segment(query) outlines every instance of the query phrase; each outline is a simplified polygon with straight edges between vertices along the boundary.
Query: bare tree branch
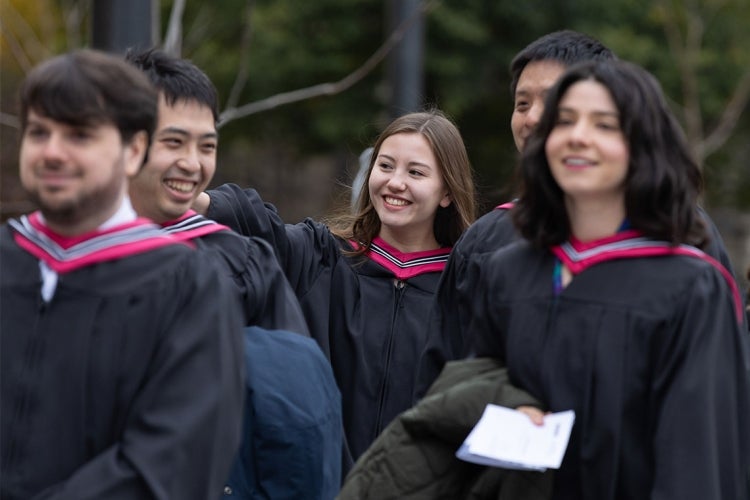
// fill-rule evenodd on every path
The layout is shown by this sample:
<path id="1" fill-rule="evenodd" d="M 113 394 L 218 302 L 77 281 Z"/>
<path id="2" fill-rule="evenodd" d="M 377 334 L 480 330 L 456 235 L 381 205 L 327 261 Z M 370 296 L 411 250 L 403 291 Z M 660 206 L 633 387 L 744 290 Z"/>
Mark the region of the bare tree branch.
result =
<path id="1" fill-rule="evenodd" d="M 324 83 L 276 95 L 238 107 L 225 109 L 221 114 L 219 126 L 223 126 L 233 120 L 295 102 L 326 95 L 328 96 L 340 93 L 348 89 L 369 74 L 387 55 L 401 39 L 418 17 L 428 11 L 435 0 L 424 0 L 404 22 L 399 25 L 369 59 L 364 62 L 360 67 L 339 81 L 332 83 Z"/>
<path id="2" fill-rule="evenodd" d="M 164 43 L 163 49 L 166 53 L 177 57 L 181 57 L 182 35 L 182 20 L 185 8 L 186 0 L 174 0 L 171 11 Z"/>
<path id="3" fill-rule="evenodd" d="M 705 157 L 700 155 L 698 145 L 703 139 L 702 115 L 700 106 L 698 74 L 697 67 L 703 34 L 703 23 L 696 9 L 695 3 L 691 1 L 685 7 L 685 34 L 681 33 L 676 14 L 666 1 L 661 1 L 660 5 L 663 10 L 663 27 L 671 53 L 675 56 L 682 85 L 683 102 L 682 111 L 685 124 L 685 131 L 697 160 L 701 166 Z"/>
<path id="4" fill-rule="evenodd" d="M 3 8 L 3 14 L 0 18 L 0 26 L 4 35 L 11 46 L 11 51 L 19 64 L 25 73 L 29 71 L 37 61 L 45 58 L 51 55 L 51 52 L 45 45 L 23 16 L 16 10 L 10 2 L 6 2 Z"/>
<path id="5" fill-rule="evenodd" d="M 20 129 L 20 122 L 17 116 L 2 112 L 0 112 L 0 125 L 2 125 L 17 129 Z"/>
<path id="6" fill-rule="evenodd" d="M 249 59 L 248 55 L 251 44 L 252 36 L 252 17 L 254 5 L 254 0 L 247 0 L 243 31 L 240 42 L 239 55 L 239 64 L 236 77 L 226 103 L 226 108 L 234 108 L 239 100 L 240 94 L 246 83 L 249 75 Z"/>
<path id="7" fill-rule="evenodd" d="M 65 30 L 68 49 L 78 48 L 82 46 L 81 33 L 80 31 L 83 17 L 83 10 L 81 7 L 79 2 L 71 2 L 71 6 L 67 14 L 63 14 L 63 19 Z"/>
<path id="8" fill-rule="evenodd" d="M 700 55 L 704 32 L 704 24 L 697 7 L 692 0 L 687 7 L 687 28 L 685 36 L 685 42 L 684 65 L 682 73 L 683 80 L 686 127 L 692 139 L 691 144 L 697 144 L 703 137 L 703 119 L 700 100 L 698 70 Z M 705 158 L 699 156 L 700 164 Z"/>
<path id="9" fill-rule="evenodd" d="M 0 20 L 0 31 L 2 31 L 4 37 L 14 57 L 20 66 L 24 73 L 28 73 L 33 66 L 33 64 L 28 57 L 20 43 L 13 33 L 6 27 L 1 17 Z"/>
<path id="10" fill-rule="evenodd" d="M 716 128 L 712 131 L 710 135 L 703 140 L 699 146 L 699 150 L 705 158 L 723 146 L 730 137 L 742 113 L 750 100 L 750 68 L 744 74 L 735 89 L 732 96 L 728 102 Z"/>
<path id="11" fill-rule="evenodd" d="M 210 27 L 213 23 L 214 17 L 213 10 L 210 3 L 204 2 L 199 4 L 201 5 L 190 26 L 184 30 L 183 43 L 183 52 L 189 52 L 190 49 L 203 43 L 207 36 L 210 36 Z"/>

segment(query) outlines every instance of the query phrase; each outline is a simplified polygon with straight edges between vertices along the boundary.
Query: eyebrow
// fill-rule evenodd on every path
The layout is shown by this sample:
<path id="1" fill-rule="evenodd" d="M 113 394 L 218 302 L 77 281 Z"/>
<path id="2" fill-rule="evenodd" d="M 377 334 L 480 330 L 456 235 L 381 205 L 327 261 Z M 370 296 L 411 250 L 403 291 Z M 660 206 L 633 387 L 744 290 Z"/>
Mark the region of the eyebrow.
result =
<path id="1" fill-rule="evenodd" d="M 181 135 L 187 137 L 191 136 L 192 134 L 186 130 L 178 127 L 167 127 L 162 129 L 157 132 L 158 135 L 169 134 L 176 134 Z M 218 132 L 208 132 L 210 133 L 200 134 L 198 137 L 202 139 L 210 138 L 214 138 L 218 139 Z"/>
<path id="2" fill-rule="evenodd" d="M 551 87 L 546 87 L 542 85 L 538 85 L 530 86 L 532 85 L 527 85 L 523 87 L 517 87 L 515 94 L 516 97 L 520 95 L 522 96 L 536 94 L 536 93 L 541 94 L 547 94 Z"/>
<path id="3" fill-rule="evenodd" d="M 596 115 L 594 116 L 613 117 L 619 119 L 620 117 L 620 113 L 616 111 L 594 111 L 588 114 Z M 576 110 L 572 108 L 560 107 L 558 109 L 558 113 L 565 112 L 577 114 L 581 114 Z"/>
<path id="4" fill-rule="evenodd" d="M 407 164 L 411 166 L 416 165 L 417 165 L 432 169 L 433 168 L 431 165 L 417 161 L 412 161 Z M 381 153 L 379 153 L 376 159 L 376 160 L 381 157 L 382 157 L 392 162 L 395 162 L 395 159 L 389 155 Z"/>

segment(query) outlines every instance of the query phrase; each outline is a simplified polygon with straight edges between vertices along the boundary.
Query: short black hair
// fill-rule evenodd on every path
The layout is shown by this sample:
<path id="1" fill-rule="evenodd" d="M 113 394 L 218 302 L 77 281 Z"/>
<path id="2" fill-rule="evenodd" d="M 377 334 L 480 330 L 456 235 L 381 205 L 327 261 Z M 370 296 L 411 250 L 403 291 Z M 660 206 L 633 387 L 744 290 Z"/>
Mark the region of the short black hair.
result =
<path id="1" fill-rule="evenodd" d="M 173 105 L 178 101 L 194 101 L 211 109 L 215 122 L 218 123 L 219 118 L 217 90 L 208 76 L 191 61 L 170 55 L 156 47 L 143 50 L 132 49 L 128 50 L 124 59 L 143 72 L 151 82 L 164 96 L 168 105 Z"/>
<path id="2" fill-rule="evenodd" d="M 511 83 L 511 98 L 515 96 L 516 88 L 521 74 L 529 62 L 540 61 L 555 61 L 567 67 L 580 62 L 592 60 L 611 60 L 616 59 L 615 54 L 599 41 L 585 34 L 570 30 L 563 30 L 550 33 L 539 38 L 517 53 L 510 65 Z"/>

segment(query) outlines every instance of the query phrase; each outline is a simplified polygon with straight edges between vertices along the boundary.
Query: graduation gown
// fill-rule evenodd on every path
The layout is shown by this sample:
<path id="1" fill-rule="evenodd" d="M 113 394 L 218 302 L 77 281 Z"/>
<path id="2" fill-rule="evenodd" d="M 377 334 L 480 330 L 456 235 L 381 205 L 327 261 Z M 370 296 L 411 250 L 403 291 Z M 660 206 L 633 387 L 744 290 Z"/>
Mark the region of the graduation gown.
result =
<path id="1" fill-rule="evenodd" d="M 165 230 L 179 240 L 194 242 L 200 249 L 218 254 L 216 260 L 234 284 L 242 300 L 245 314 L 245 324 L 272 330 L 286 330 L 309 336 L 307 324 L 294 292 L 288 283 L 271 247 L 266 241 L 256 237 L 245 237 L 234 232 L 229 228 L 192 211 L 189 211 L 180 218 L 162 225 Z"/>
<path id="2" fill-rule="evenodd" d="M 556 472 L 555 498 L 591 500 L 627 499 L 734 500 L 747 499 L 750 444 L 750 393 L 748 336 L 741 326 L 741 302 L 728 272 L 711 258 L 690 246 L 673 249 L 663 243 L 638 240 L 632 230 L 588 245 L 575 242 L 548 250 L 535 249 L 522 240 L 491 254 L 476 256 L 471 264 L 482 269 L 475 273 L 475 297 L 468 326 L 476 355 L 497 357 L 508 366 L 511 382 L 541 400 L 551 411 L 574 410 L 576 418 L 572 436 L 560 470 Z M 570 284 L 557 294 L 552 289 L 557 259 L 562 259 L 575 274 Z"/>
<path id="3" fill-rule="evenodd" d="M 209 192 L 211 202 L 207 216 L 243 234 L 258 236 L 270 242 L 289 281 L 298 297 L 312 334 L 331 362 L 342 397 L 345 437 L 352 460 L 356 460 L 394 417 L 411 406 L 416 360 L 424 347 L 425 323 L 435 290 L 450 249 L 404 254 L 378 239 L 368 257 L 350 257 L 341 252 L 354 249 L 351 243 L 335 237 L 324 224 L 307 219 L 299 224 L 284 224 L 272 206 L 264 203 L 255 190 L 243 190 L 235 185 L 226 185 Z"/>
<path id="4" fill-rule="evenodd" d="M 425 351 L 420 358 L 415 394 L 415 400 L 419 399 L 427 390 L 448 360 L 459 359 L 472 354 L 467 346 L 472 342 L 466 336 L 465 328 L 474 295 L 473 284 L 476 278 L 470 274 L 476 269 L 469 265 L 472 256 L 495 251 L 521 238 L 512 222 L 511 210 L 513 202 L 500 205 L 477 220 L 466 230 L 454 246 L 443 274 L 435 298 L 436 303 L 432 310 L 429 329 L 430 334 Z M 736 277 L 720 234 L 708 215 L 703 209 L 699 208 L 698 212 L 706 224 L 709 240 L 704 252 L 719 262 Z"/>
<path id="5" fill-rule="evenodd" d="M 240 304 L 212 261 L 190 247 L 165 235 L 158 226 L 138 221 L 74 239 L 58 237 L 40 228 L 34 216 L 0 227 L 0 398 L 2 411 L 0 450 L 2 499 L 205 499 L 218 497 L 239 443 L 243 397 L 243 375 Z M 48 302 L 41 296 L 40 257 L 59 274 L 56 290 Z"/>

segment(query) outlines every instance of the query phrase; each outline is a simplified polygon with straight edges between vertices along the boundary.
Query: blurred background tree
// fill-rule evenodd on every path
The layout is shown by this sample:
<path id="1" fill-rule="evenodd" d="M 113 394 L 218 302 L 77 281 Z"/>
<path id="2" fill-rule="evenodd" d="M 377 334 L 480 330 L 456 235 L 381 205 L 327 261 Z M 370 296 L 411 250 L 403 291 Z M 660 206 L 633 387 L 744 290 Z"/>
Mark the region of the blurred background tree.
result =
<path id="1" fill-rule="evenodd" d="M 479 0 L 414 0 L 422 15 L 424 61 L 421 105 L 437 105 L 456 121 L 464 136 L 476 174 L 484 210 L 512 196 L 511 180 L 516 156 L 508 124 L 512 107 L 507 66 L 515 53 L 537 37 L 557 29 L 576 29 L 600 39 L 621 57 L 642 64 L 660 79 L 706 173 L 705 204 L 726 237 L 739 271 L 750 264 L 750 169 L 748 165 L 750 122 L 746 111 L 750 88 L 750 3 L 746 0 L 528 0 L 521 2 Z M 217 2 L 156 0 L 158 31 L 166 44 L 203 68 L 218 86 L 224 108 L 235 109 L 278 95 L 341 80 L 364 66 L 392 34 L 394 28 L 387 15 L 395 0 L 224 0 Z M 214 184 L 230 181 L 257 188 L 290 222 L 327 213 L 348 194 L 346 190 L 358 167 L 358 156 L 391 117 L 390 103 L 394 88 L 385 60 L 380 60 L 347 89 L 227 119 L 222 125 L 219 169 Z M 17 84 L 29 68 L 46 57 L 74 48 L 91 45 L 91 0 L 0 0 L 1 146 L 3 218 L 27 209 L 16 179 L 16 121 L 13 105 Z"/>

